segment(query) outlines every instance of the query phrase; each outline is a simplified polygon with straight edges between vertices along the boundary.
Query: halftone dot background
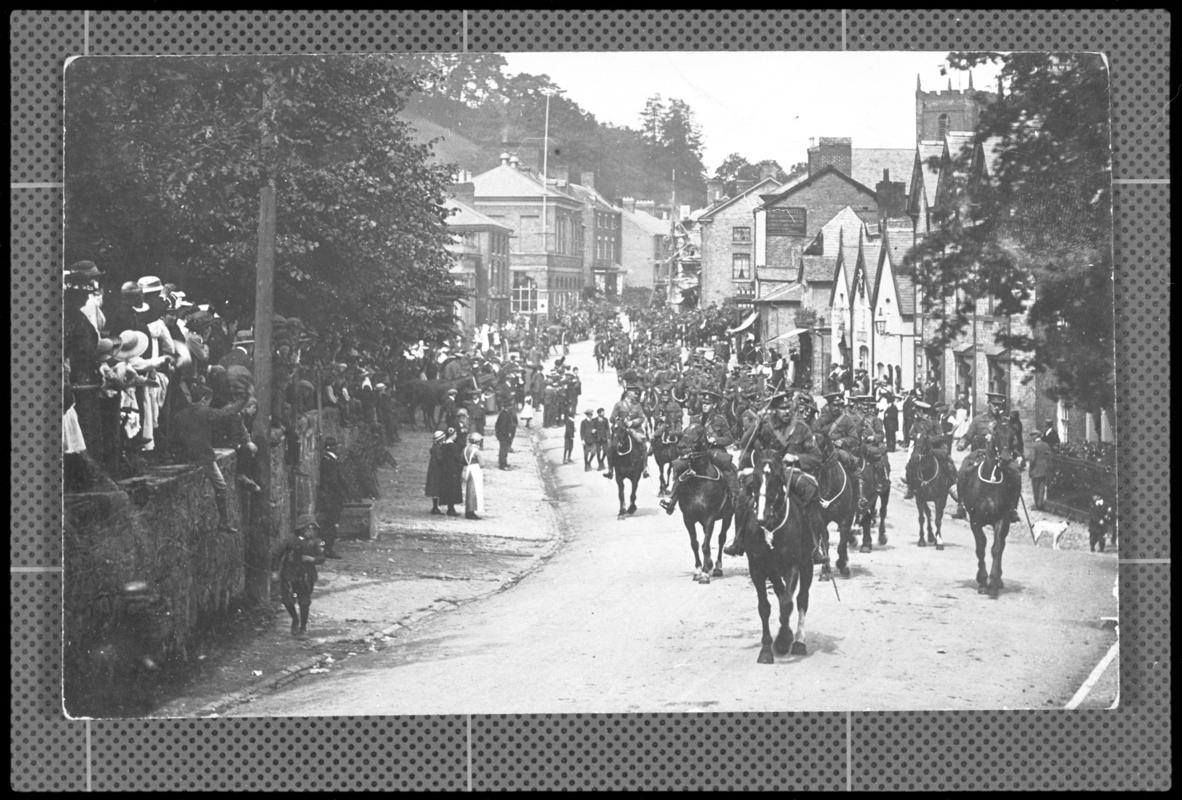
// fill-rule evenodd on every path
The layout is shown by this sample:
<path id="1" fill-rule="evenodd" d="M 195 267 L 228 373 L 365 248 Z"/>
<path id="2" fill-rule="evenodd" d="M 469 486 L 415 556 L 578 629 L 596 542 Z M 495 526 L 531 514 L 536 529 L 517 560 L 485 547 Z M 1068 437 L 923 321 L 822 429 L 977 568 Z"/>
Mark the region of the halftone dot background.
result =
<path id="1" fill-rule="evenodd" d="M 11 131 L 10 200 L 12 401 L 10 565 L 12 672 L 10 786 L 22 790 L 221 790 L 694 789 L 971 789 L 1162 790 L 1171 784 L 1169 528 L 1169 121 L 1170 15 L 1162 10 L 956 11 L 873 10 L 777 11 L 304 11 L 166 12 L 27 11 L 10 14 Z M 561 715 L 71 722 L 60 713 L 60 481 L 58 392 L 60 387 L 61 78 L 64 61 L 70 55 L 440 51 L 481 50 L 1089 50 L 1105 52 L 1111 69 L 1116 223 L 1116 299 L 1121 555 L 1121 709 L 1114 712 L 987 712 L 836 714 Z"/>

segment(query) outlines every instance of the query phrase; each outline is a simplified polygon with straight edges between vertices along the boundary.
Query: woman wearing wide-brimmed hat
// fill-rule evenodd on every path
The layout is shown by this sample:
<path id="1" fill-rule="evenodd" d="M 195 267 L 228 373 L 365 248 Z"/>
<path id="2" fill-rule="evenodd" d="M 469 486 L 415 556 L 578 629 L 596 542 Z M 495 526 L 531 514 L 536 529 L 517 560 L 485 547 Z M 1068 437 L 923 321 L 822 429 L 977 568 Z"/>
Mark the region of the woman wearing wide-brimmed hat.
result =
<path id="1" fill-rule="evenodd" d="M 464 465 L 462 472 L 465 494 L 465 517 L 469 519 L 479 519 L 484 510 L 483 475 L 480 454 L 484 437 L 476 431 L 468 435 L 468 443 L 463 451 Z"/>

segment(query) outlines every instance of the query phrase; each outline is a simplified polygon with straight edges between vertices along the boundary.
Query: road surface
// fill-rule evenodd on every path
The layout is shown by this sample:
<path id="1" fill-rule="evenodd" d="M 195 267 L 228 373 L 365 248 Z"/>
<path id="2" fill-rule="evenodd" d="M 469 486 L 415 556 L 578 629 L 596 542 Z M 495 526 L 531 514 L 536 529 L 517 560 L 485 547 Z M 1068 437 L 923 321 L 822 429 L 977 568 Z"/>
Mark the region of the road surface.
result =
<path id="1" fill-rule="evenodd" d="M 616 483 L 583 469 L 579 443 L 574 464 L 561 466 L 562 430 L 549 429 L 542 444 L 565 543 L 543 567 L 504 592 L 437 618 L 388 649 L 353 657 L 224 713 L 228 715 L 273 716 L 618 712 L 897 710 L 1062 708 L 1073 700 L 1083 708 L 1107 708 L 1116 696 L 1116 658 L 1094 678 L 1092 674 L 1116 641 L 1116 631 L 1101 618 L 1116 617 L 1115 556 L 1031 546 L 1026 525 L 1012 527 L 1004 560 L 1005 588 L 997 600 L 977 593 L 972 537 L 967 526 L 945 517 L 945 550 L 917 547 L 915 506 L 893 491 L 888 516 L 888 544 L 864 555 L 851 548 L 851 578 L 838 578 L 839 600 L 830 583 L 814 581 L 806 631 L 807 656 L 778 657 L 774 665 L 757 664 L 761 629 L 745 560 L 723 557 L 724 576 L 704 585 L 693 580 L 694 562 L 680 515 L 668 516 L 657 505 L 655 478 L 642 482 L 635 516 L 617 521 Z M 575 344 L 568 361 L 581 369 L 584 393 L 579 408 L 611 407 L 620 394 L 613 371 L 597 374 L 589 342 Z M 895 453 L 893 474 L 900 475 L 906 454 Z M 1077 692 L 1091 677 L 1093 684 L 1081 699 Z M 546 524 L 539 519 L 521 518 L 521 525 Z"/>

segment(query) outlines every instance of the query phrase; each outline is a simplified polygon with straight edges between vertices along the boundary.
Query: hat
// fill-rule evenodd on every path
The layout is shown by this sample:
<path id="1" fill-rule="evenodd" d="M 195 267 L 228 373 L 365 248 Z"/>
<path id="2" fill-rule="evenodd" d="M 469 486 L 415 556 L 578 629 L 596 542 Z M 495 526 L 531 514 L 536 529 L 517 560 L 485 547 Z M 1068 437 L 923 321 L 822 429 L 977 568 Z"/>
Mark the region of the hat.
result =
<path id="1" fill-rule="evenodd" d="M 468 439 L 470 443 L 480 443 L 483 441 L 483 437 L 480 433 L 476 432 L 469 433 Z"/>
<path id="2" fill-rule="evenodd" d="M 460 407 L 456 412 L 457 416 L 468 416 L 471 414 L 466 407 Z"/>
<path id="3" fill-rule="evenodd" d="M 634 391 L 640 393 L 642 390 L 640 386 L 635 384 L 630 384 L 625 387 L 626 392 L 630 391 Z"/>
<path id="4" fill-rule="evenodd" d="M 319 529 L 320 526 L 315 517 L 311 514 L 300 514 L 294 527 L 297 531 L 312 527 Z"/>
<path id="5" fill-rule="evenodd" d="M 932 405 L 932 410 L 936 412 L 942 412 L 948 410 L 948 404 L 942 401 L 938 401 Z"/>
<path id="6" fill-rule="evenodd" d="M 776 393 L 769 401 L 769 408 L 774 409 L 787 409 L 791 407 L 791 397 L 786 393 Z"/>
<path id="7" fill-rule="evenodd" d="M 722 396 L 717 392 L 710 390 L 704 390 L 699 393 L 699 396 L 702 402 L 706 402 L 717 403 L 722 400 Z"/>
<path id="8" fill-rule="evenodd" d="M 137 283 L 140 289 L 143 294 L 158 293 L 163 293 L 164 287 L 159 278 L 155 276 L 144 276 L 138 279 Z"/>
<path id="9" fill-rule="evenodd" d="M 996 393 L 987 393 L 986 396 L 989 403 L 1005 404 L 1007 400 L 1006 396 L 1004 394 Z"/>
<path id="10" fill-rule="evenodd" d="M 842 401 L 843 397 L 843 392 L 838 391 L 825 394 L 823 396 L 826 401 L 830 403 Z"/>
<path id="11" fill-rule="evenodd" d="M 182 291 L 179 290 L 172 292 L 171 296 L 173 301 L 173 306 L 178 309 L 190 307 L 194 307 L 194 304 L 186 299 L 186 293 Z"/>
<path id="12" fill-rule="evenodd" d="M 930 404 L 924 401 L 915 401 L 914 406 L 921 411 L 926 412 L 932 411 L 934 407 Z"/>
<path id="13" fill-rule="evenodd" d="M 442 441 L 446 437 L 446 433 L 441 430 L 437 430 L 433 432 L 433 441 Z"/>
<path id="14" fill-rule="evenodd" d="M 242 329 L 235 332 L 235 343 L 253 343 L 253 331 L 250 329 Z"/>
<path id="15" fill-rule="evenodd" d="M 331 447 L 335 446 L 339 443 L 336 438 L 331 436 L 329 436 L 324 439 L 323 443 L 324 447 Z"/>
<path id="16" fill-rule="evenodd" d="M 141 355 L 147 350 L 149 343 L 148 336 L 141 331 L 125 330 L 119 334 L 120 341 L 119 348 L 116 353 L 116 357 L 125 361 Z"/>
<path id="17" fill-rule="evenodd" d="M 387 384 L 383 382 L 379 381 L 374 385 L 376 389 L 380 390 L 386 388 Z"/>
<path id="18" fill-rule="evenodd" d="M 605 413 L 605 409 L 601 407 L 596 410 L 596 413 L 600 414 Z"/>
<path id="19" fill-rule="evenodd" d="M 458 394 L 458 390 L 454 388 L 450 389 L 448 389 L 446 393 L 448 395 L 456 395 Z"/>
<path id="20" fill-rule="evenodd" d="M 68 267 L 67 272 L 70 277 L 74 279 L 96 279 L 105 274 L 99 270 L 94 262 L 89 260 L 83 260 L 74 263 Z"/>
<path id="21" fill-rule="evenodd" d="M 851 402 L 858 404 L 874 403 L 875 399 L 873 395 L 857 395 L 851 397 Z"/>
<path id="22" fill-rule="evenodd" d="M 589 416 L 593 415 L 593 410 L 589 409 L 585 409 L 584 413 Z"/>

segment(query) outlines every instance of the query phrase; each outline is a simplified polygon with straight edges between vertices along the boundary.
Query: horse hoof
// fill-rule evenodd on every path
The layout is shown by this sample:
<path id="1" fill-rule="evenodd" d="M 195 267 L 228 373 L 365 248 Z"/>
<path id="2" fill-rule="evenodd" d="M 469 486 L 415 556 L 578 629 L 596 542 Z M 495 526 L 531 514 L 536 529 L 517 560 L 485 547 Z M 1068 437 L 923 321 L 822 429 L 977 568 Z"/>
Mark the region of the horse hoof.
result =
<path id="1" fill-rule="evenodd" d="M 711 582 L 711 578 L 709 574 L 705 572 L 701 573 L 698 583 L 703 584 L 708 584 Z"/>
<path id="2" fill-rule="evenodd" d="M 794 643 L 789 640 L 781 640 L 778 636 L 774 643 L 774 650 L 775 654 L 783 656 L 788 655 Z"/>
<path id="3" fill-rule="evenodd" d="M 807 648 L 804 642 L 800 641 L 796 641 L 792 644 L 791 651 L 792 655 L 807 655 Z"/>
<path id="4" fill-rule="evenodd" d="M 772 651 L 770 647 L 764 646 L 761 650 L 756 663 L 765 664 L 774 664 L 775 660 Z"/>
<path id="5" fill-rule="evenodd" d="M 723 572 L 720 566 L 715 566 L 711 573 L 712 577 L 716 577 L 720 578 L 723 577 Z"/>
<path id="6" fill-rule="evenodd" d="M 935 548 L 937 551 L 941 551 L 944 549 L 944 545 L 942 542 L 938 542 L 937 544 L 936 542 Z"/>
<path id="7" fill-rule="evenodd" d="M 885 534 L 880 534 L 878 538 L 878 543 L 880 546 L 884 546 L 887 544 L 888 540 Z"/>
<path id="8" fill-rule="evenodd" d="M 633 514 L 637 511 L 637 506 L 633 504 L 628 507 L 627 512 L 629 514 Z"/>
<path id="9" fill-rule="evenodd" d="M 872 552 L 872 546 L 864 544 L 859 547 L 859 552 L 864 553 L 868 553 Z"/>
<path id="10" fill-rule="evenodd" d="M 827 581 L 831 579 L 831 572 L 827 569 L 822 569 L 819 579 L 821 581 Z"/>
<path id="11" fill-rule="evenodd" d="M 851 573 L 848 567 L 844 566 L 839 566 L 838 569 L 839 573 L 844 577 L 850 577 Z"/>
<path id="12" fill-rule="evenodd" d="M 926 547 L 926 543 L 924 539 L 924 538 L 921 537 L 917 542 L 917 546 L 922 547 Z"/>

